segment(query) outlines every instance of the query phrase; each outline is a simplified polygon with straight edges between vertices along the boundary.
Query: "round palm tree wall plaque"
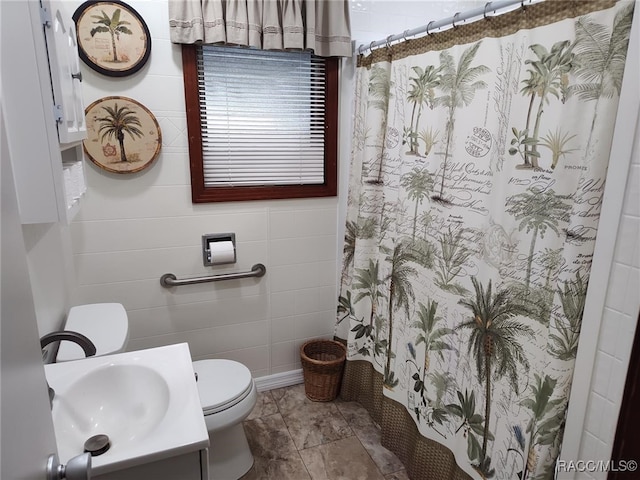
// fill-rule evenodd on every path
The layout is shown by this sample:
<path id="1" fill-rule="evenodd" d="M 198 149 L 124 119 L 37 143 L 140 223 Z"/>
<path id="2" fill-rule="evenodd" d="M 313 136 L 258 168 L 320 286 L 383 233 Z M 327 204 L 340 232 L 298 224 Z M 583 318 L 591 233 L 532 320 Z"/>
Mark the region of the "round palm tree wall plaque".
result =
<path id="1" fill-rule="evenodd" d="M 116 173 L 132 173 L 140 171 L 150 166 L 159 154 L 162 141 L 160 127 L 155 117 L 145 106 L 130 98 L 119 96 L 110 96 L 99 99 L 87 107 L 85 111 L 87 130 L 87 137 L 84 141 L 84 151 L 91 161 L 102 169 Z"/>
<path id="2" fill-rule="evenodd" d="M 75 12 L 73 16 L 76 26 L 79 54 L 81 59 L 94 70 L 105 75 L 117 77 L 130 75 L 138 71 L 148 60 L 151 49 L 151 38 L 149 30 L 145 22 L 135 9 L 120 0 L 100 1 L 91 0 L 83 3 Z"/>

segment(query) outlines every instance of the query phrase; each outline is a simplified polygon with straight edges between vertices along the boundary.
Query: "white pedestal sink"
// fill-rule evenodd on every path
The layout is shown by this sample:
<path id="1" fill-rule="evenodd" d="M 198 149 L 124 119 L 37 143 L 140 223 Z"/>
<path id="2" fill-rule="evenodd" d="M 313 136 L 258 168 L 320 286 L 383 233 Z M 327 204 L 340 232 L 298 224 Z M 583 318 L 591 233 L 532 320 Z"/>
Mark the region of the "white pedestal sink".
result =
<path id="1" fill-rule="evenodd" d="M 44 365 L 48 384 L 55 390 L 52 414 L 60 461 L 64 464 L 71 458 L 83 452 L 85 440 L 103 433 L 110 438 L 110 448 L 104 453 L 92 458 L 92 473 L 97 475 L 124 469 L 207 448 L 208 437 L 187 343 L 61 363 Z"/>

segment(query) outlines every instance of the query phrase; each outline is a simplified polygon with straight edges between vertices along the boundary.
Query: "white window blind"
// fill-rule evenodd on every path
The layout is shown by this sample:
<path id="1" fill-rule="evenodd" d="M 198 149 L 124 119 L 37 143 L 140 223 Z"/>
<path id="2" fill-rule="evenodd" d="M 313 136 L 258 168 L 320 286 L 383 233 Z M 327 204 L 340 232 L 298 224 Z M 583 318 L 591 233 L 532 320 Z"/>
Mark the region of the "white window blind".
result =
<path id="1" fill-rule="evenodd" d="M 203 167 L 205 187 L 228 186 L 289 185 L 320 184 L 324 182 L 325 110 L 325 60 L 308 52 L 291 52 L 256 50 L 236 47 L 203 46 L 198 48 L 198 76 L 202 139 Z"/>

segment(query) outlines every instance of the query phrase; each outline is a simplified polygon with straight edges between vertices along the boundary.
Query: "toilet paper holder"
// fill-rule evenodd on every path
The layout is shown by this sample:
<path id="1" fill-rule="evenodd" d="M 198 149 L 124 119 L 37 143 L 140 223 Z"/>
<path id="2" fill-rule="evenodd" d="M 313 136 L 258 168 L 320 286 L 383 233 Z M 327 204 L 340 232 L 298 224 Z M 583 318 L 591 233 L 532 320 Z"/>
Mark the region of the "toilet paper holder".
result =
<path id="1" fill-rule="evenodd" d="M 220 234 L 208 234 L 202 235 L 202 242 L 203 262 L 204 266 L 210 266 L 236 263 L 236 242 L 235 233 L 224 233 Z"/>

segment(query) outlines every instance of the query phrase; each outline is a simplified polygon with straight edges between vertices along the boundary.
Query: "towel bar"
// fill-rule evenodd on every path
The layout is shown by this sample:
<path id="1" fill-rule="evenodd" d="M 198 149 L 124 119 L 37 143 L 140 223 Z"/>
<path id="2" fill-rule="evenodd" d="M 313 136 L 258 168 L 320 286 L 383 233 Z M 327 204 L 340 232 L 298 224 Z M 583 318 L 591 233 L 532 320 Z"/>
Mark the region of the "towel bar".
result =
<path id="1" fill-rule="evenodd" d="M 262 277 L 266 272 L 266 268 L 263 264 L 259 263 L 252 266 L 251 271 L 213 275 L 213 276 L 178 279 L 174 274 L 170 273 L 164 274 L 160 279 L 160 283 L 163 287 L 168 288 L 176 286 L 188 285 L 211 282 L 216 281 L 238 279 L 252 277 Z"/>

